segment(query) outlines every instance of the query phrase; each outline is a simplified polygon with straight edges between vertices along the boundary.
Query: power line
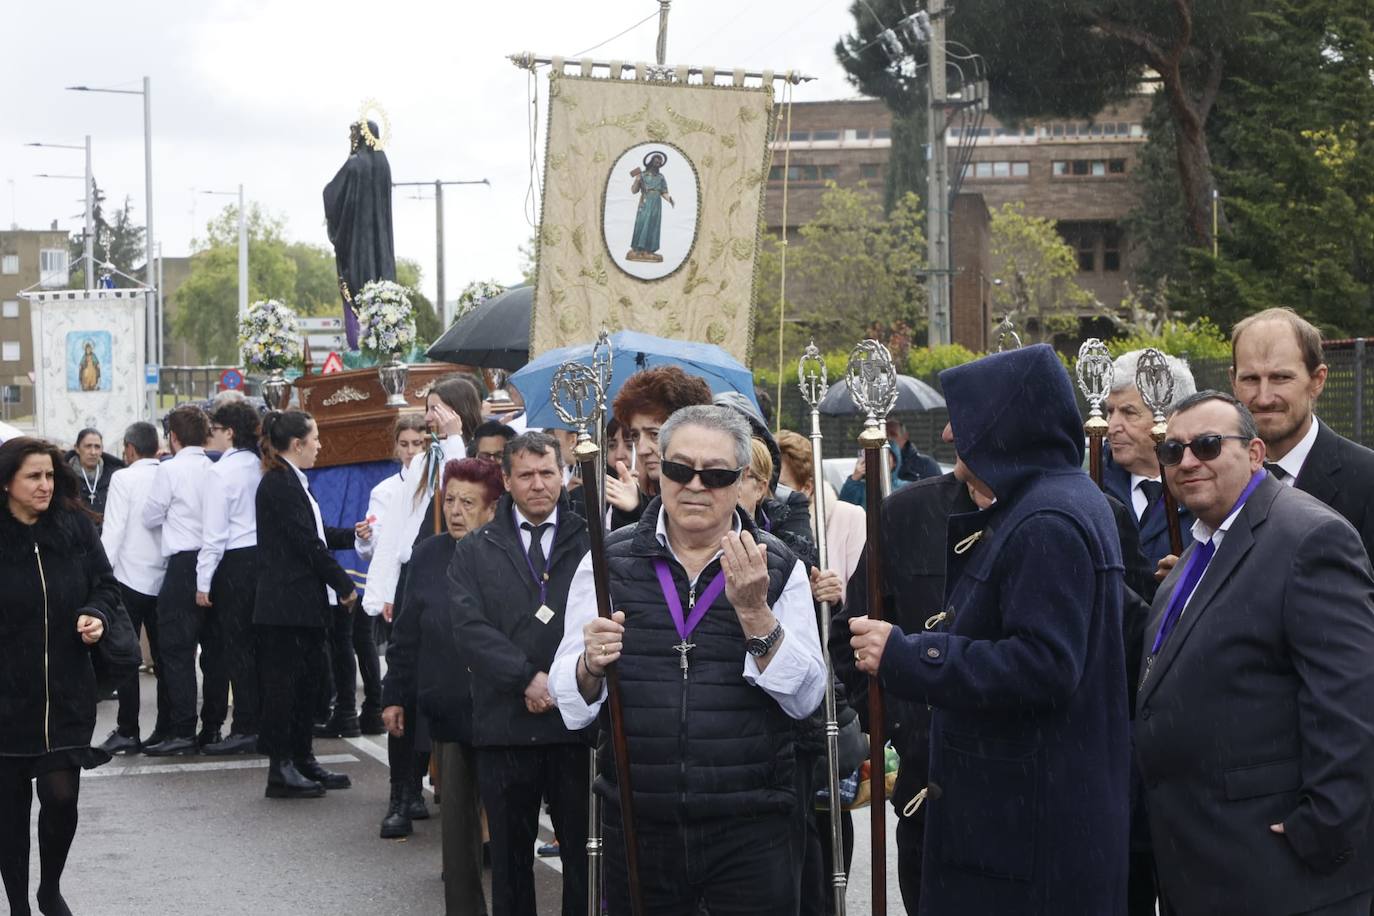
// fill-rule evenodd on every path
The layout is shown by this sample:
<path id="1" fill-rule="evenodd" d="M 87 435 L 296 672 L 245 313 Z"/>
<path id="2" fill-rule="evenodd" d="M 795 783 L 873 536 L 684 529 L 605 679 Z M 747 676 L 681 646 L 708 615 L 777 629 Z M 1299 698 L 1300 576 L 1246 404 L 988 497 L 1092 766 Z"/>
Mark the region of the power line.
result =
<path id="1" fill-rule="evenodd" d="M 613 41 L 625 35 L 659 16 L 659 12 L 655 11 L 638 22 L 613 36 L 603 41 L 572 56 L 573 59 L 580 58 L 589 53 L 596 50 Z"/>

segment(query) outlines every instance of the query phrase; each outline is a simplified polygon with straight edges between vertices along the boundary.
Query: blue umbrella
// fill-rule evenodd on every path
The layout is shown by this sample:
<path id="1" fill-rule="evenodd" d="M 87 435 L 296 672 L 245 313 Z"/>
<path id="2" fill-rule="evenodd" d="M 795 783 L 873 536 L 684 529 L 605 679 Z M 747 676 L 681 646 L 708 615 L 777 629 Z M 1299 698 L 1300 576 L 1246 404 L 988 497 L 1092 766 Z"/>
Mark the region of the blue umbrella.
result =
<path id="1" fill-rule="evenodd" d="M 636 371 L 673 364 L 705 380 L 714 395 L 732 390 L 741 393 L 757 406 L 752 373 L 720 347 L 708 344 L 669 339 L 627 330 L 610 335 L 612 373 L 607 399 L 607 410 L 623 383 Z M 524 397 L 527 425 L 536 428 L 565 426 L 552 407 L 550 390 L 554 374 L 562 363 L 574 361 L 591 366 L 593 344 L 584 344 L 547 351 L 512 375 L 510 381 Z"/>

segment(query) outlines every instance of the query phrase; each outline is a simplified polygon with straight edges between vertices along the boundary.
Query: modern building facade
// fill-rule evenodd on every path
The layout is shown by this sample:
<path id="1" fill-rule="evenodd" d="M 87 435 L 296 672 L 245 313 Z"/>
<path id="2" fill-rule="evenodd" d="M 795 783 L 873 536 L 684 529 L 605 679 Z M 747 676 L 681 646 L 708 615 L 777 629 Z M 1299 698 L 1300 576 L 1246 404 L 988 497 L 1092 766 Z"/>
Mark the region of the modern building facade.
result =
<path id="1" fill-rule="evenodd" d="M 28 303 L 19 295 L 22 291 L 66 288 L 69 280 L 68 234 L 54 227 L 49 230 L 0 230 L 0 419 L 26 426 L 33 413 L 33 382 L 34 358 L 31 347 L 31 326 Z"/>

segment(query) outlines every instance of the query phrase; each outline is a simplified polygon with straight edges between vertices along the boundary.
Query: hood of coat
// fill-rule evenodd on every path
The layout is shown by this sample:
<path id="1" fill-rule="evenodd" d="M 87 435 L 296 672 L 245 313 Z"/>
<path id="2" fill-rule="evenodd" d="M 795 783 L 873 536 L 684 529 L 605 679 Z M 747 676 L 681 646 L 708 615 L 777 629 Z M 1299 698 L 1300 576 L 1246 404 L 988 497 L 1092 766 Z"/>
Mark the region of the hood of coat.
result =
<path id="1" fill-rule="evenodd" d="M 940 381 L 947 401 L 956 450 L 961 460 L 1002 499 L 1010 498 L 1028 482 L 1049 472 L 1060 472 L 1081 468 L 1084 454 L 1083 427 L 1066 369 L 1049 345 L 1041 344 L 995 354 L 940 372 Z"/>
<path id="2" fill-rule="evenodd" d="M 752 435 L 763 442 L 771 455 L 773 463 L 773 470 L 769 484 L 770 491 L 777 491 L 781 468 L 781 452 L 763 417 L 753 403 L 743 394 L 733 391 L 717 394 L 713 399 L 713 405 L 730 407 L 746 419 L 751 427 Z"/>

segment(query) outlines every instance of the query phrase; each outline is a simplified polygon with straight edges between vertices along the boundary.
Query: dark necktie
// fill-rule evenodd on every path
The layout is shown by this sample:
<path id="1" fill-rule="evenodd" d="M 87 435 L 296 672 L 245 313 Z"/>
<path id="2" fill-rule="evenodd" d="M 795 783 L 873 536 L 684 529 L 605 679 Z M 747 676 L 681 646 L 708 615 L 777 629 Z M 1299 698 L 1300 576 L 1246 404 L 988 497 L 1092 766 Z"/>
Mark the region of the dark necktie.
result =
<path id="1" fill-rule="evenodd" d="M 521 528 L 530 533 L 530 543 L 527 553 L 531 567 L 537 579 L 543 579 L 546 573 L 546 559 L 542 545 L 542 536 L 545 529 L 551 527 L 551 523 L 542 523 L 538 525 L 533 525 L 528 522 L 521 522 Z"/>
<path id="2" fill-rule="evenodd" d="M 1275 476 L 1278 480 L 1283 481 L 1289 476 L 1288 472 L 1279 464 L 1274 462 L 1264 462 L 1265 469 Z"/>
<path id="3" fill-rule="evenodd" d="M 1140 482 L 1137 486 L 1145 496 L 1147 500 L 1147 504 L 1144 510 L 1140 513 L 1139 518 L 1143 518 L 1150 510 L 1161 498 L 1163 493 L 1163 485 L 1161 481 L 1147 479 Z"/>

